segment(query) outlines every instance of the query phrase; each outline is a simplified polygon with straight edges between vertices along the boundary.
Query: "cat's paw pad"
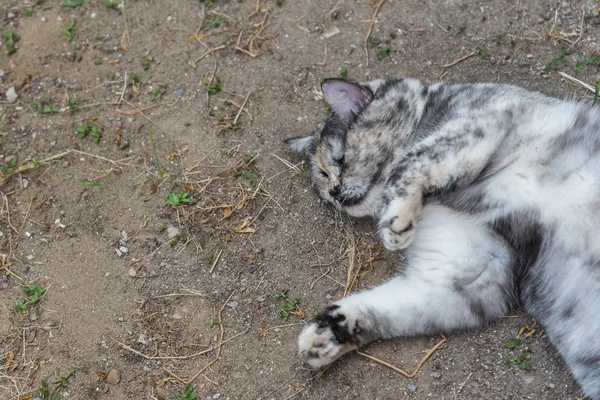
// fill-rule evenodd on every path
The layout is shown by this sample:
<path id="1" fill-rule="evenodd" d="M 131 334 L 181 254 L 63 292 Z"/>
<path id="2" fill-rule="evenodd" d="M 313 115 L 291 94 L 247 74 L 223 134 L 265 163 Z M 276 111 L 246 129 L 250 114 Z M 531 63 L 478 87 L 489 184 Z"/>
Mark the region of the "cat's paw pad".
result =
<path id="1" fill-rule="evenodd" d="M 381 239 L 384 245 L 388 250 L 395 251 L 406 248 L 412 241 L 415 229 L 415 224 L 413 220 L 399 217 L 400 216 L 394 216 L 394 217 L 381 221 L 379 225 L 379 231 Z"/>
<path id="2" fill-rule="evenodd" d="M 334 305 L 329 307 L 311 323 L 303 329 L 298 338 L 299 356 L 308 364 L 314 368 L 318 368 L 330 364 L 341 356 L 357 347 L 352 341 L 352 332 L 354 328 L 348 326 L 355 325 L 353 321 L 347 320 L 345 316 L 338 311 L 339 307 Z"/>

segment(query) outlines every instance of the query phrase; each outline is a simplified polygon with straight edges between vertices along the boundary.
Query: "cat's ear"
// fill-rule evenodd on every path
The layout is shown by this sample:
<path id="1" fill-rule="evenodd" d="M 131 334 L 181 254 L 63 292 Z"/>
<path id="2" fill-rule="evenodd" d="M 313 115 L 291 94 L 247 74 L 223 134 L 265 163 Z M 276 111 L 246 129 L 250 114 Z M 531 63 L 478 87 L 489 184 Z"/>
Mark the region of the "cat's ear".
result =
<path id="1" fill-rule="evenodd" d="M 328 79 L 322 82 L 321 88 L 325 99 L 335 113 L 343 119 L 349 118 L 363 110 L 373 99 L 373 93 L 369 88 L 341 79 Z"/>
<path id="2" fill-rule="evenodd" d="M 313 147 L 314 142 L 316 138 L 311 134 L 307 134 L 309 135 L 295 137 L 286 139 L 285 141 L 294 151 L 305 154 L 308 154 Z"/>

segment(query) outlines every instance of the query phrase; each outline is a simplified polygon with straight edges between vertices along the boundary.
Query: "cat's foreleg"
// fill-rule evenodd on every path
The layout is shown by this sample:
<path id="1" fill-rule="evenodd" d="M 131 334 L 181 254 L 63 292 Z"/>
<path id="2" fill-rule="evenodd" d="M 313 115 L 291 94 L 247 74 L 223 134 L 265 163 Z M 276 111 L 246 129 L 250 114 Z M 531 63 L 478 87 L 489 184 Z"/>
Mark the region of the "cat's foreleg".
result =
<path id="1" fill-rule="evenodd" d="M 496 149 L 501 136 L 494 132 L 487 134 L 491 127 L 487 126 L 484 118 L 480 121 L 455 120 L 447 124 L 418 144 L 399 160 L 391 172 L 385 187 L 383 206 L 378 225 L 380 236 L 385 247 L 390 250 L 399 250 L 407 247 L 411 242 L 415 227 L 415 220 L 421 211 L 423 196 L 460 180 L 464 184 L 477 177 Z"/>
<path id="2" fill-rule="evenodd" d="M 379 339 L 437 333 L 478 327 L 505 314 L 511 302 L 512 280 L 510 267 L 511 253 L 504 242 L 489 231 L 487 227 L 474 222 L 470 217 L 459 214 L 440 206 L 427 205 L 423 210 L 413 244 L 407 250 L 407 264 L 402 274 L 380 286 L 337 301 L 330 305 L 311 323 L 303 330 L 298 339 L 300 356 L 311 366 L 318 367 L 331 363 L 344 354 L 365 344 Z"/>

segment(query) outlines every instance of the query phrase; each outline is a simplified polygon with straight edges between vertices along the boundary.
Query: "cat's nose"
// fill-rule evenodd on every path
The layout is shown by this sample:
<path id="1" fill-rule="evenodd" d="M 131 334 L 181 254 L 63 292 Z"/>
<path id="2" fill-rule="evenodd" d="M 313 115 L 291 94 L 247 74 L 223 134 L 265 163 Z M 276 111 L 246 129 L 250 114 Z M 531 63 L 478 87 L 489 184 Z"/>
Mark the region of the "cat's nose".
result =
<path id="1" fill-rule="evenodd" d="M 338 185 L 334 187 L 329 191 L 330 196 L 336 199 L 340 196 L 341 190 L 340 185 Z"/>

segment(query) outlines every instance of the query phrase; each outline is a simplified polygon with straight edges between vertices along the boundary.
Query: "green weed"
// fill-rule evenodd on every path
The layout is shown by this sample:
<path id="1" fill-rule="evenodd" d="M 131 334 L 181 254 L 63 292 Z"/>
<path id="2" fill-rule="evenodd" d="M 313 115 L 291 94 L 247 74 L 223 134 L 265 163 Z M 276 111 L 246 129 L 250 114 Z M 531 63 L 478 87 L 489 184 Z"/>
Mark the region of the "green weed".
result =
<path id="1" fill-rule="evenodd" d="M 343 78 L 347 78 L 348 76 L 348 71 L 347 69 L 342 67 L 343 68 L 339 68 L 339 76 Z"/>
<path id="2" fill-rule="evenodd" d="M 122 0 L 104 0 L 104 4 L 107 8 L 116 9 L 122 4 Z"/>
<path id="3" fill-rule="evenodd" d="M 257 183 L 256 177 L 252 171 L 246 170 L 242 172 L 242 176 L 247 180 L 248 180 L 249 185 L 251 188 L 255 188 Z"/>
<path id="4" fill-rule="evenodd" d="M 163 96 L 166 92 L 165 90 L 161 89 L 155 89 L 153 90 L 152 91 L 152 96 L 151 101 L 155 101 Z"/>
<path id="5" fill-rule="evenodd" d="M 167 194 L 167 203 L 172 206 L 178 206 L 192 202 L 190 198 L 189 200 L 189 193 L 185 192 L 186 191 L 179 192 L 175 192 L 169 191 Z"/>
<path id="6" fill-rule="evenodd" d="M 207 85 L 207 90 L 208 94 L 214 94 L 219 93 L 222 89 L 220 77 L 216 76 L 214 78 L 214 82 Z"/>
<path id="7" fill-rule="evenodd" d="M 19 42 L 19 38 L 14 32 L 14 30 L 10 30 L 2 33 L 2 37 L 6 42 L 6 54 L 9 55 L 14 53 L 17 49 L 15 45 L 18 40 Z"/>
<path id="8" fill-rule="evenodd" d="M 595 63 L 599 61 L 600 61 L 600 56 L 596 56 L 588 59 L 586 59 L 576 64 L 575 68 L 578 69 L 579 69 L 584 66 L 591 63 Z"/>
<path id="9" fill-rule="evenodd" d="M 38 112 L 46 114 L 49 114 L 58 112 L 59 108 L 56 106 L 45 106 L 42 102 L 34 100 L 33 99 L 30 103 Z"/>
<path id="10" fill-rule="evenodd" d="M 386 45 L 380 49 L 377 53 L 377 57 L 380 61 L 381 60 L 387 56 L 390 53 L 391 47 L 390 45 Z"/>
<path id="11" fill-rule="evenodd" d="M 216 16 L 218 17 L 212 17 L 206 20 L 204 24 L 207 27 L 217 27 L 223 25 L 226 21 L 225 17 L 221 16 Z"/>
<path id="12" fill-rule="evenodd" d="M 149 62 L 148 58 L 145 57 L 141 59 L 141 66 L 143 70 L 148 70 L 150 67 L 150 60 Z"/>
<path id="13" fill-rule="evenodd" d="M 179 392 L 179 391 L 175 392 L 175 396 L 177 396 L 179 400 L 196 400 L 197 396 L 194 392 L 195 388 L 192 384 L 188 384 L 184 387 L 183 392 Z"/>
<path id="14" fill-rule="evenodd" d="M 79 106 L 77 97 L 74 97 L 70 99 L 68 103 L 68 109 L 71 114 L 75 113 Z"/>
<path id="15" fill-rule="evenodd" d="M 15 309 L 19 312 L 25 311 L 28 307 L 30 305 L 38 303 L 40 301 L 41 297 L 45 292 L 45 290 L 43 287 L 36 285 L 31 285 L 23 288 L 26 297 L 17 299 L 17 303 Z"/>
<path id="16" fill-rule="evenodd" d="M 71 20 L 68 26 L 63 31 L 69 42 L 71 42 L 73 38 L 73 29 L 75 28 L 76 24 L 76 23 L 75 19 L 71 19 Z"/>
<path id="17" fill-rule="evenodd" d="M 64 0 L 62 4 L 61 2 L 61 6 L 66 7 L 71 7 L 75 8 L 81 6 L 84 2 L 88 4 L 89 0 Z"/>
<path id="18" fill-rule="evenodd" d="M 562 61 L 566 59 L 566 54 L 563 54 L 559 56 L 554 58 L 544 66 L 544 70 L 546 71 L 547 70 L 555 64 Z"/>
<path id="19" fill-rule="evenodd" d="M 26 16 L 32 16 L 33 14 L 33 7 L 28 7 L 23 10 L 23 11 Z"/>
<path id="20" fill-rule="evenodd" d="M 8 163 L 0 165 L 0 170 L 4 175 L 10 169 L 14 168 L 17 164 L 17 157 L 12 157 L 14 158 L 10 159 Z"/>
<path id="21" fill-rule="evenodd" d="M 79 135 L 79 139 L 83 139 L 89 135 L 91 135 L 95 142 L 98 143 L 101 137 L 99 129 L 97 126 L 89 123 L 84 124 L 86 125 L 80 124 L 75 124 L 74 129 Z"/>
<path id="22" fill-rule="evenodd" d="M 504 343 L 504 347 L 510 349 L 514 349 L 521 344 L 521 340 L 519 339 L 513 339 L 506 342 Z"/>

